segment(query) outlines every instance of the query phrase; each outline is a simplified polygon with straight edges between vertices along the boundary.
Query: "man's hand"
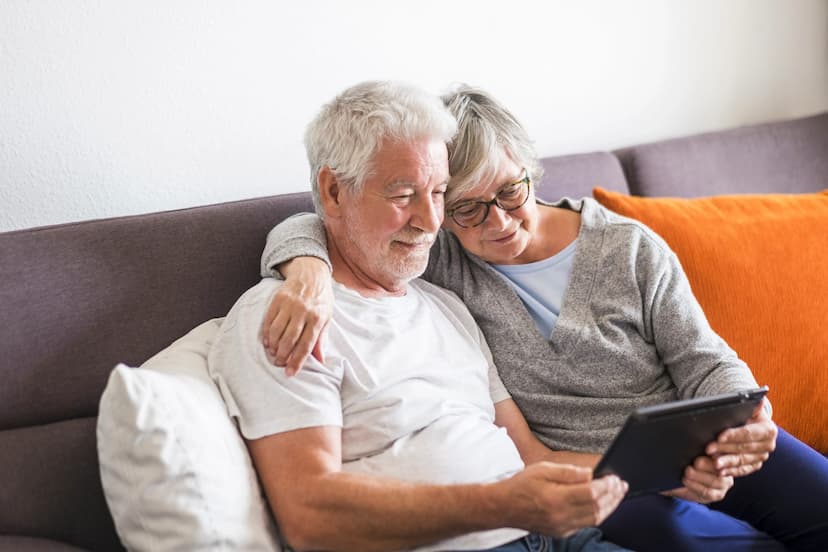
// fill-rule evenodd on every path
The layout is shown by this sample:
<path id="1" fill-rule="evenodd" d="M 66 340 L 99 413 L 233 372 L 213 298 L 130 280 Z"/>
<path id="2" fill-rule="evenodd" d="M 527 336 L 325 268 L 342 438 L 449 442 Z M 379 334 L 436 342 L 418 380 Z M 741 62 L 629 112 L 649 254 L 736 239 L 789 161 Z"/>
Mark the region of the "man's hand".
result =
<path id="1" fill-rule="evenodd" d="M 311 352 L 320 362 L 324 362 L 322 351 L 322 342 L 325 329 L 332 315 L 334 300 L 332 286 L 332 278 L 328 266 L 322 261 L 313 257 L 300 257 L 283 264 L 279 268 L 286 278 L 285 282 L 275 293 L 263 322 L 262 330 L 263 342 L 270 358 L 276 366 L 284 366 L 288 377 L 297 373 Z"/>
<path id="2" fill-rule="evenodd" d="M 509 479 L 500 482 L 507 494 L 503 503 L 508 506 L 504 513 L 511 526 L 557 537 L 565 537 L 585 527 L 599 525 L 618 505 L 628 489 L 627 483 L 612 475 L 593 480 L 591 469 L 548 462 L 539 462 L 529 466 Z"/>
<path id="3" fill-rule="evenodd" d="M 778 428 L 771 419 L 770 415 L 760 403 L 746 424 L 741 427 L 728 429 L 721 433 L 717 440 L 709 444 L 706 449 L 706 453 L 715 460 L 715 467 L 721 475 L 737 477 L 744 476 L 757 471 L 769 457 L 770 453 L 775 450 Z"/>
<path id="4" fill-rule="evenodd" d="M 705 504 L 719 501 L 723 499 L 734 483 L 733 476 L 721 475 L 715 466 L 713 458 L 702 456 L 696 459 L 693 464 L 685 469 L 683 480 L 684 487 L 661 493 L 665 495 Z"/>

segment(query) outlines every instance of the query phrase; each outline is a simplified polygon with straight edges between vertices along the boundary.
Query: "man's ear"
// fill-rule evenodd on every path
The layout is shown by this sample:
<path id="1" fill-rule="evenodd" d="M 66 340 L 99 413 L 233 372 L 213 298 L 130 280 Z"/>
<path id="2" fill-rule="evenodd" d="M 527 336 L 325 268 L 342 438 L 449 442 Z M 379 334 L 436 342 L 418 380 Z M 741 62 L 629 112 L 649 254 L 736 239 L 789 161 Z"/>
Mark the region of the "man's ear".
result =
<path id="1" fill-rule="evenodd" d="M 323 166 L 318 173 L 317 180 L 320 196 L 321 204 L 325 218 L 338 218 L 340 214 L 342 195 L 345 191 L 339 182 L 332 170 L 327 166 Z"/>

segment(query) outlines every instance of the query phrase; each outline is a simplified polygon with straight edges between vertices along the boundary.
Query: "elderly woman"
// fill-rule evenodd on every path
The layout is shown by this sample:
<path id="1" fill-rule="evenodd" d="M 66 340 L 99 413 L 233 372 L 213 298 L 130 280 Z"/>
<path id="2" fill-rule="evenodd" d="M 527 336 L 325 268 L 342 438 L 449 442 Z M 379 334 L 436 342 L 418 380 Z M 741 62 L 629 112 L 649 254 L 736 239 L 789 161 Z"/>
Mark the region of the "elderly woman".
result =
<path id="1" fill-rule="evenodd" d="M 536 199 L 533 187 L 541 178 L 541 166 L 525 130 L 507 110 L 483 91 L 464 86 L 443 98 L 459 122 L 459 131 L 450 150 L 450 173 L 444 224 L 435 242 L 424 278 L 457 293 L 471 311 L 486 337 L 502 380 L 537 437 L 563 462 L 594 466 L 630 411 L 641 406 L 756 387 L 751 371 L 709 326 L 676 256 L 662 239 L 642 224 L 607 211 L 591 199 L 564 199 L 551 205 Z M 601 527 L 609 540 L 636 550 L 828 550 L 828 524 L 823 509 L 828 500 L 828 460 L 776 427 L 767 403 L 743 427 L 727 430 L 687 469 L 680 490 L 627 499 Z M 315 215 L 305 215 L 288 219 L 270 233 L 263 261 L 263 275 L 286 275 L 286 284 L 275 297 L 264 326 L 264 340 L 276 365 L 294 372 L 311 351 L 321 358 L 323 330 L 331 311 L 330 277 L 326 264 L 325 236 Z M 415 196 L 389 197 L 394 202 L 419 201 Z"/>

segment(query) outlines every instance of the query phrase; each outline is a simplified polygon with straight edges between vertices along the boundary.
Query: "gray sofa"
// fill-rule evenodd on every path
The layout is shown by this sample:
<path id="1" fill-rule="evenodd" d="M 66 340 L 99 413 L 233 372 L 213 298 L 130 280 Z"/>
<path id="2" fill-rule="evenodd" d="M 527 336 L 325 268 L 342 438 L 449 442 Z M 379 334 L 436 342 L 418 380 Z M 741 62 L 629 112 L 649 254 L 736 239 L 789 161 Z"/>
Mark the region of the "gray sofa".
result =
<path id="1" fill-rule="evenodd" d="M 268 229 L 290 214 L 312 208 L 309 194 L 299 193 L 165 212 L 0 233 L 0 507 L 0 551 L 122 550 L 103 496 L 96 454 L 95 431 L 98 402 L 110 372 L 117 362 L 138 365 L 201 322 L 224 315 L 243 291 L 258 281 L 258 261 Z M 644 196 L 690 196 L 755 192 L 809 192 L 828 188 L 828 112 L 815 116 L 664 141 L 617 150 L 543 159 L 546 174 L 538 195 L 547 199 L 590 195 L 593 186 Z"/>

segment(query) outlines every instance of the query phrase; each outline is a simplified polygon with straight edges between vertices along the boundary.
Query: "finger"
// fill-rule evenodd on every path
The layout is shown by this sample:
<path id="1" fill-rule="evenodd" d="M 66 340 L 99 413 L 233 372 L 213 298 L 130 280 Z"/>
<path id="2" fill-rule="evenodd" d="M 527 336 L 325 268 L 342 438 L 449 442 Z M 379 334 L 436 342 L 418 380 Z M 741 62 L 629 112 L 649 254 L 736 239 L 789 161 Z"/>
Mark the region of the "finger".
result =
<path id="1" fill-rule="evenodd" d="M 598 486 L 606 480 L 606 484 L 602 490 L 600 486 L 593 489 L 597 493 L 596 500 L 597 507 L 596 512 L 595 526 L 599 524 L 611 514 L 618 506 L 628 490 L 628 484 L 618 478 L 613 476 L 611 479 L 603 478 L 592 483 Z"/>
<path id="2" fill-rule="evenodd" d="M 303 331 L 288 357 L 286 363 L 286 368 L 289 375 L 293 375 L 299 371 L 311 353 L 312 345 L 316 338 L 316 334 L 313 326 L 309 325 L 305 325 Z"/>
<path id="3" fill-rule="evenodd" d="M 774 439 L 778 433 L 778 429 L 774 423 L 768 419 L 764 419 L 749 423 L 740 427 L 727 429 L 720 434 L 716 441 L 720 444 L 758 441 L 770 439 Z"/>
<path id="4" fill-rule="evenodd" d="M 270 326 L 270 345 L 268 348 L 275 361 L 277 366 L 284 366 L 290 350 L 286 348 L 286 344 L 282 336 L 289 330 L 291 322 L 290 313 L 283 310 L 278 313 Z"/>
<path id="5" fill-rule="evenodd" d="M 698 502 L 711 502 L 723 499 L 726 494 L 733 485 L 733 481 L 732 477 L 712 477 L 708 474 L 704 472 L 698 472 L 690 468 L 686 472 L 682 482 L 687 489 L 698 497 Z"/>
<path id="6" fill-rule="evenodd" d="M 715 447 L 708 447 L 708 454 L 715 457 L 736 454 L 755 454 L 770 453 L 775 449 L 776 443 L 775 438 L 770 438 L 765 440 L 737 442 L 716 443 Z"/>
<path id="7" fill-rule="evenodd" d="M 702 486 L 714 489 L 725 489 L 732 485 L 732 478 L 721 476 L 717 473 L 712 473 L 695 469 L 692 465 L 685 469 L 682 483 L 686 486 L 690 486 L 687 484 L 692 483 L 697 486 Z"/>
<path id="8" fill-rule="evenodd" d="M 754 462 L 754 463 L 742 465 L 731 468 L 724 469 L 719 473 L 723 476 L 738 477 L 742 477 L 750 474 L 759 470 L 763 466 L 763 462 Z"/>
<path id="9" fill-rule="evenodd" d="M 327 327 L 327 323 L 325 323 L 322 328 L 313 346 L 312 353 L 313 356 L 322 363 L 324 364 L 325 360 L 323 351 L 325 338 L 326 338 Z"/>
<path id="10" fill-rule="evenodd" d="M 766 452 L 760 452 L 754 453 L 746 452 L 748 453 L 727 454 L 719 456 L 715 459 L 715 469 L 719 471 L 733 468 L 737 468 L 741 466 L 757 464 L 758 463 L 762 463 L 768 459 L 770 455 Z"/>
<path id="11" fill-rule="evenodd" d="M 708 456 L 700 456 L 695 459 L 691 465 L 696 470 L 718 475 L 718 470 L 715 463 L 715 459 Z"/>

